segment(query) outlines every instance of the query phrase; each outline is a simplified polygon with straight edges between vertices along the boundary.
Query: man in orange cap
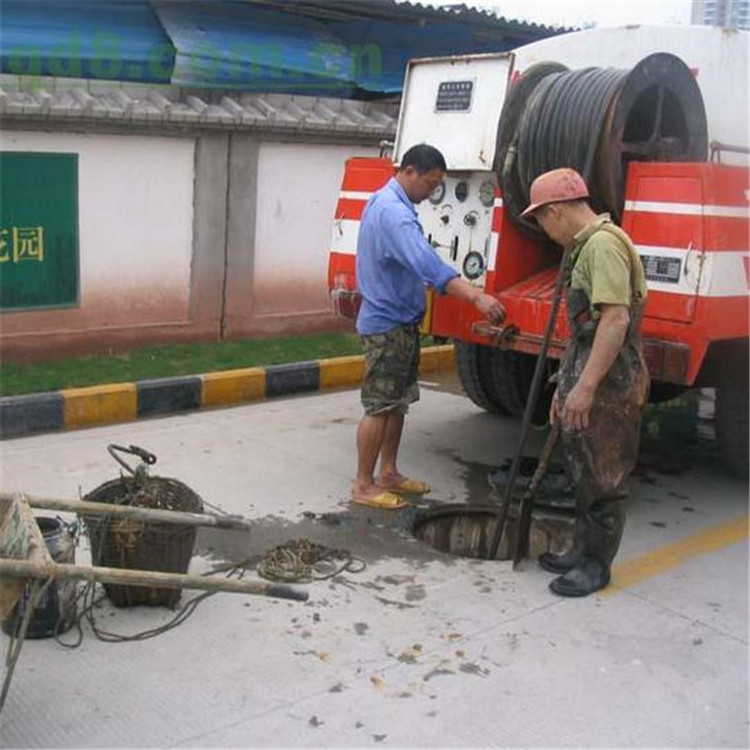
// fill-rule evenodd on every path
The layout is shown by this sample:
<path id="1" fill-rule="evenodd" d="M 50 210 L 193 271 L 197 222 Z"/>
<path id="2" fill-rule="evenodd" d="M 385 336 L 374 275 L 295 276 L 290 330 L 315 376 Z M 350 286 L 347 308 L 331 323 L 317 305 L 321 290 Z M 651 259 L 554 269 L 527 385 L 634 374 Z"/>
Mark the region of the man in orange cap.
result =
<path id="1" fill-rule="evenodd" d="M 576 524 L 573 548 L 563 555 L 543 554 L 538 561 L 545 570 L 560 574 L 549 585 L 554 593 L 564 596 L 584 596 L 609 585 L 610 567 L 618 549 L 625 521 L 626 481 L 637 460 L 641 412 L 648 394 L 649 378 L 642 351 L 640 328 L 646 293 L 644 270 L 640 258 L 628 235 L 613 223 L 608 214 L 595 215 L 587 200 L 589 192 L 583 179 L 574 169 L 562 168 L 545 173 L 535 179 L 530 190 L 531 203 L 521 216 L 532 217 L 555 243 L 570 249 L 566 283 L 567 313 L 571 336 L 560 365 L 557 388 L 550 410 L 550 421 L 561 420 L 561 446 L 568 472 L 576 488 Z"/>

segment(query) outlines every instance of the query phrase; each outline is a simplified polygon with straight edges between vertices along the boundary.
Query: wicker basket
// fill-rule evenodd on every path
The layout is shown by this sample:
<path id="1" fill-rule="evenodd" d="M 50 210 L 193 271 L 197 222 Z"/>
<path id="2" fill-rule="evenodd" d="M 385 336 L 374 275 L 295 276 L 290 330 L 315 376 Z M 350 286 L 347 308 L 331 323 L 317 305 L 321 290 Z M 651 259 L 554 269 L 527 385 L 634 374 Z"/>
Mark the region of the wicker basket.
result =
<path id="1" fill-rule="evenodd" d="M 117 519 L 104 516 L 88 516 L 84 518 L 90 541 L 93 564 L 99 566 L 186 574 L 192 556 L 197 528 L 189 525 L 147 522 L 134 519 Z M 89 493 L 84 499 L 91 502 L 129 505 L 198 513 L 202 512 L 203 504 L 199 496 L 186 485 L 178 480 L 156 476 L 124 477 L 106 482 Z M 149 605 L 175 607 L 181 596 L 181 589 L 104 584 L 105 592 L 117 607 L 127 607 L 142 604 Z"/>

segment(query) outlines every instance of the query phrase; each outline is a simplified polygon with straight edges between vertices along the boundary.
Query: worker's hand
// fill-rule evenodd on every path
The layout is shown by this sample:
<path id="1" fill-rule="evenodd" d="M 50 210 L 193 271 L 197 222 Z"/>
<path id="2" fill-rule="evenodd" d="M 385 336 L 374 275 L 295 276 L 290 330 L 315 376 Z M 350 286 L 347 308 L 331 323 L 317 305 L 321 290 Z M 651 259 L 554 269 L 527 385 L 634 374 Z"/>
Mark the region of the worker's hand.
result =
<path id="1" fill-rule="evenodd" d="M 570 430 L 582 430 L 587 428 L 589 424 L 589 415 L 592 407 L 595 390 L 583 384 L 579 381 L 570 392 L 565 399 L 560 412 L 563 428 Z"/>
<path id="2" fill-rule="evenodd" d="M 555 421 L 559 418 L 560 414 L 558 392 L 557 388 L 553 395 L 550 406 L 549 415 L 549 421 L 551 425 L 554 425 Z"/>
<path id="3" fill-rule="evenodd" d="M 489 295 L 483 293 L 478 295 L 474 303 L 475 307 L 492 323 L 497 325 L 503 322 L 506 316 L 506 310 L 497 299 Z"/>

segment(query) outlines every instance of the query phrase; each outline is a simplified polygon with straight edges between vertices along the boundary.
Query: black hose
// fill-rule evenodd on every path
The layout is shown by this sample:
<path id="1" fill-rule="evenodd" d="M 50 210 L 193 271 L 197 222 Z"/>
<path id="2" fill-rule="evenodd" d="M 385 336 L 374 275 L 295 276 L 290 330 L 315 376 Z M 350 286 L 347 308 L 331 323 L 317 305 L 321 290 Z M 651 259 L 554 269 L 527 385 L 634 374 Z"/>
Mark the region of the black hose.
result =
<path id="1" fill-rule="evenodd" d="M 528 231 L 540 237 L 540 230 L 535 223 L 520 219 L 517 215 L 527 203 L 531 183 L 540 174 L 559 167 L 571 167 L 577 170 L 591 186 L 595 179 L 593 168 L 600 137 L 605 119 L 615 97 L 627 78 L 628 72 L 609 69 L 588 68 L 580 70 L 551 73 L 540 80 L 529 96 L 514 139 L 508 139 L 516 148 L 515 159 L 505 160 L 501 179 L 504 195 L 509 187 L 515 193 L 510 203 L 517 210 L 516 217 Z M 594 187 L 592 194 L 597 195 Z"/>
<path id="2" fill-rule="evenodd" d="M 577 170 L 588 183 L 592 206 L 597 212 L 607 211 L 618 221 L 623 210 L 626 167 L 629 160 L 702 161 L 707 157 L 707 132 L 704 108 L 698 87 L 687 66 L 673 55 L 659 53 L 646 57 L 631 71 L 594 67 L 571 71 L 556 63 L 541 63 L 530 67 L 508 91 L 498 130 L 495 161 L 506 209 L 514 222 L 526 233 L 540 239 L 544 236 L 536 223 L 519 217 L 528 203 L 531 184 L 542 173 L 560 167 L 570 167 Z"/>

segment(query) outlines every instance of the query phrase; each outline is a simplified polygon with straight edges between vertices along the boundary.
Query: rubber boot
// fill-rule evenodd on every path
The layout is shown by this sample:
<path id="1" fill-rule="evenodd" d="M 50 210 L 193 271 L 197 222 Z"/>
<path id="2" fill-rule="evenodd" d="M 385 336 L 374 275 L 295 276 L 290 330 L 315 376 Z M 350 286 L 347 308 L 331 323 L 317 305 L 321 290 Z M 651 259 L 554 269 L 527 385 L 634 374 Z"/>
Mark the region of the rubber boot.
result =
<path id="1" fill-rule="evenodd" d="M 610 581 L 610 572 L 608 567 L 594 558 L 586 557 L 581 560 L 577 566 L 550 582 L 549 587 L 555 594 L 568 597 L 583 597 L 606 587 Z"/>
<path id="2" fill-rule="evenodd" d="M 621 494 L 615 497 L 607 498 L 595 502 L 581 518 L 583 533 L 583 548 L 587 557 L 593 557 L 609 568 L 618 551 L 625 523 L 626 515 L 625 506 L 626 494 Z"/>
<path id="3" fill-rule="evenodd" d="M 616 497 L 600 500 L 594 503 L 589 510 L 581 515 L 576 526 L 576 536 L 580 535 L 580 543 L 585 552 L 578 563 L 550 583 L 550 589 L 560 596 L 581 597 L 605 588 L 610 582 L 610 565 L 618 550 L 624 526 L 625 519 L 624 494 Z"/>
<path id="4" fill-rule="evenodd" d="M 552 573 L 563 574 L 574 568 L 582 559 L 581 551 L 575 548 L 563 554 L 544 553 L 539 556 L 538 561 L 539 565 L 545 570 Z"/>

